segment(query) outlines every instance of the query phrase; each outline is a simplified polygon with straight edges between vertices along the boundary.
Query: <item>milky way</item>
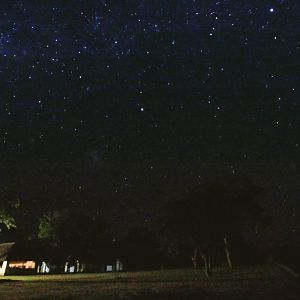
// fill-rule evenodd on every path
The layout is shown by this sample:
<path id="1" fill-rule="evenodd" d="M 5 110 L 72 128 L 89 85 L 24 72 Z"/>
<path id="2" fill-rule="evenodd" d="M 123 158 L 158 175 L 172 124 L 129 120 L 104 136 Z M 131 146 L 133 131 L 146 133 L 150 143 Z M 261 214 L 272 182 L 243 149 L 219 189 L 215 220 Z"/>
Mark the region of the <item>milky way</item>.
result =
<path id="1" fill-rule="evenodd" d="M 300 7 L 298 1 L 187 1 L 182 0 L 120 1 L 0 1 L 0 125 L 1 187 L 22 199 L 29 216 L 32 205 L 38 210 L 69 206 L 89 207 L 119 217 L 124 213 L 150 221 L 154 209 L 160 202 L 178 197 L 204 179 L 229 174 L 248 176 L 266 189 L 266 203 L 278 220 L 273 229 L 296 240 L 299 235 L 299 217 L 300 109 L 299 91 Z"/>

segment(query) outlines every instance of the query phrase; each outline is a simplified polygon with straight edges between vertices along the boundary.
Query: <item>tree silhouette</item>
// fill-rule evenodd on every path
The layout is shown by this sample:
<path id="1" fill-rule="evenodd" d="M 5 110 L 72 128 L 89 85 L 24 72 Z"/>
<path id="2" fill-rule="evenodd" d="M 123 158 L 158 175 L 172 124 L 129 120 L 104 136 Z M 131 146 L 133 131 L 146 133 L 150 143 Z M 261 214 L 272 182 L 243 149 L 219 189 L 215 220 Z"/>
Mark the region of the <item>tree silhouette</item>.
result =
<path id="1" fill-rule="evenodd" d="M 257 201 L 258 197 L 262 194 L 262 189 L 249 180 L 241 177 L 230 177 L 204 183 L 187 194 L 185 198 L 180 201 L 168 203 L 164 209 L 161 228 L 166 238 L 170 245 L 175 245 L 181 243 L 185 243 L 190 247 L 191 253 L 191 259 L 194 267 L 198 267 L 199 255 L 202 259 L 205 267 L 205 272 L 208 277 L 210 271 L 210 265 L 211 255 L 223 242 L 223 248 L 225 252 L 229 268 L 233 267 L 230 245 L 231 239 L 239 239 L 243 235 L 245 228 L 251 226 L 255 227 L 258 223 L 264 219 L 263 211 Z"/>

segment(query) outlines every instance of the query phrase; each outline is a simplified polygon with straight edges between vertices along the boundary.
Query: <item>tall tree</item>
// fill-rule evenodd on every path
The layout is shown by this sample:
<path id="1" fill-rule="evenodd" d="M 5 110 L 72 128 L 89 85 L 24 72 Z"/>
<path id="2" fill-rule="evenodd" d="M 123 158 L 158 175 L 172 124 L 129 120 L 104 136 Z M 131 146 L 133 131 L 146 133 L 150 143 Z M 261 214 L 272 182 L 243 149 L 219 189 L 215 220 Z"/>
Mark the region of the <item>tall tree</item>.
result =
<path id="1" fill-rule="evenodd" d="M 203 184 L 190 193 L 182 200 L 178 202 L 169 203 L 165 208 L 165 213 L 163 222 L 164 232 L 171 244 L 183 242 L 190 246 L 193 266 L 196 267 L 200 256 L 204 262 L 206 276 L 210 274 L 210 262 L 211 252 L 218 248 L 222 241 L 229 268 L 233 267 L 232 257 L 230 249 L 230 239 L 236 239 L 242 236 L 245 227 L 251 225 L 256 226 L 257 222 L 263 217 L 261 208 L 256 200 L 262 192 L 262 189 L 258 187 L 249 180 L 242 178 L 232 177 L 213 181 Z"/>
<path id="2" fill-rule="evenodd" d="M 258 186 L 252 181 L 244 177 L 232 176 L 207 183 L 200 186 L 196 192 L 191 197 L 195 199 L 199 199 L 203 203 L 208 215 L 213 217 L 213 223 L 211 229 L 220 240 L 222 240 L 227 262 L 229 268 L 233 268 L 233 263 L 230 248 L 230 240 L 234 239 L 239 240 L 243 235 L 246 228 L 255 230 L 258 225 L 267 218 L 264 211 L 260 205 L 258 200 L 262 196 L 263 192 L 262 188 Z"/>
<path id="3" fill-rule="evenodd" d="M 5 188 L 0 188 L 0 230 L 1 234 L 5 232 L 6 233 L 11 230 L 17 228 L 17 224 L 15 216 L 16 212 L 19 209 L 20 205 L 20 199 L 14 196 Z"/>
<path id="4" fill-rule="evenodd" d="M 211 229 L 213 225 L 211 216 L 207 214 L 205 209 L 201 206 L 205 202 L 195 201 L 193 199 L 185 200 L 169 203 L 166 205 L 164 215 L 161 221 L 162 227 L 162 232 L 165 237 L 165 241 L 174 249 L 174 245 L 178 247 L 181 243 L 190 248 L 190 256 L 193 267 L 197 269 L 200 257 L 203 260 L 205 273 L 208 277 L 210 273 L 210 254 L 215 241 L 215 237 Z"/>
<path id="5" fill-rule="evenodd" d="M 101 217 L 92 213 L 87 213 L 64 211 L 56 211 L 45 214 L 41 219 L 38 230 L 38 238 L 46 242 L 54 248 L 58 248 L 64 257 L 75 256 L 78 258 L 91 259 L 98 256 L 98 252 L 108 238 L 107 228 Z"/>

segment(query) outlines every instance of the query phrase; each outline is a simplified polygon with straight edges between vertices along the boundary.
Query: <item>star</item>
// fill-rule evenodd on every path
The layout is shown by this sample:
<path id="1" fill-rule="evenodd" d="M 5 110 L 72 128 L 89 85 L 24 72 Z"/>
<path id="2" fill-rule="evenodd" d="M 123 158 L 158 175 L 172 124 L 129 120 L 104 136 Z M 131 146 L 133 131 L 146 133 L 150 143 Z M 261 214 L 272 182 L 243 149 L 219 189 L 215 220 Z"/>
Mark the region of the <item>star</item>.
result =
<path id="1" fill-rule="evenodd" d="M 300 75 L 298 70 L 300 42 L 296 29 L 300 27 L 299 18 L 294 18 L 300 7 L 300 3 L 288 1 L 238 1 L 234 6 L 231 1 L 178 1 L 178 5 L 170 5 L 169 1 L 123 1 L 119 6 L 113 1 L 61 1 L 54 7 L 46 1 L 7 1 L 0 20 L 0 74 L 1 82 L 0 105 L 0 154 L 3 159 L 0 174 L 1 178 L 11 184 L 14 193 L 24 195 L 25 207 L 30 209 L 34 225 L 45 208 L 55 209 L 59 206 L 71 209 L 85 203 L 87 210 L 117 209 L 125 198 L 137 205 L 121 212 L 124 221 L 129 210 L 135 211 L 138 206 L 143 211 L 167 199 L 178 200 L 185 189 L 192 189 L 199 172 L 203 181 L 224 174 L 244 175 L 255 181 L 265 182 L 266 195 L 268 209 L 276 212 L 276 202 L 283 195 L 277 195 L 276 185 L 281 181 L 282 189 L 290 194 L 288 202 L 297 207 L 300 194 L 295 182 L 300 181 L 297 167 L 300 163 L 299 150 L 300 115 L 299 96 Z M 287 232 L 292 230 L 288 215 L 282 216 L 279 209 L 278 222 L 285 224 Z M 129 178 L 131 188 L 123 195 L 124 178 Z M 89 153 L 97 153 L 93 164 Z M 48 182 L 61 182 L 52 186 Z M 79 200 L 78 195 L 87 198 Z"/>

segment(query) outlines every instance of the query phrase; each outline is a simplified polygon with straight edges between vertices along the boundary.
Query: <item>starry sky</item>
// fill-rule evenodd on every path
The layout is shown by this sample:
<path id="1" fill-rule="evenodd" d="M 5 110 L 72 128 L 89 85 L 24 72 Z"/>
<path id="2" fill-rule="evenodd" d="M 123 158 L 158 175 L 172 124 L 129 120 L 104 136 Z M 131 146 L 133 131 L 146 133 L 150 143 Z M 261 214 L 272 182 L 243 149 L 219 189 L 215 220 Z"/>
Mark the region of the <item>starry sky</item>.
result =
<path id="1" fill-rule="evenodd" d="M 107 215 L 119 225 L 137 218 L 146 223 L 150 221 L 161 202 L 174 199 L 207 178 L 232 174 L 247 176 L 264 187 L 266 194 L 265 205 L 271 209 L 275 220 L 270 231 L 274 233 L 272 238 L 299 242 L 300 184 L 300 84 L 300 3 L 296 0 L 211 1 L 183 0 L 89 0 L 47 1 L 3 0 L 0 5 L 0 118 L 1 190 L 20 198 L 29 218 L 33 207 L 36 212 L 65 207 L 87 207 Z"/>

